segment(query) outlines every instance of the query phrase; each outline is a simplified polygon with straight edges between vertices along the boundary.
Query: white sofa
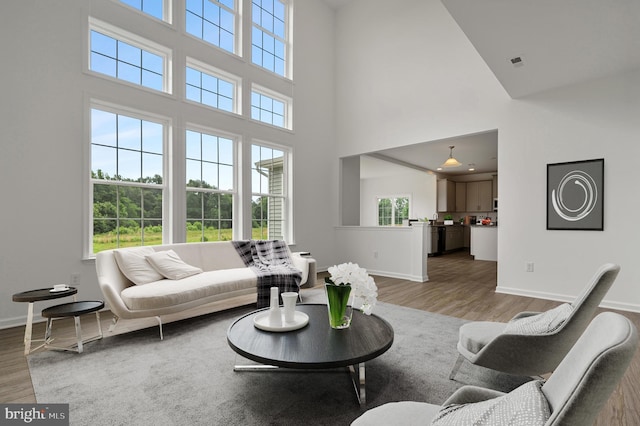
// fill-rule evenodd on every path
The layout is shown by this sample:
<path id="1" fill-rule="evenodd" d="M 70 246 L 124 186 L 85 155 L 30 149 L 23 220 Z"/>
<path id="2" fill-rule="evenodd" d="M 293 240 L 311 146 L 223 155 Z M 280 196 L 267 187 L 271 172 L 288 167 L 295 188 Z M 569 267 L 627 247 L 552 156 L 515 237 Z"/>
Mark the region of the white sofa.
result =
<path id="1" fill-rule="evenodd" d="M 245 295 L 257 295 L 257 275 L 245 265 L 231 242 L 206 242 L 204 243 L 187 243 L 117 249 L 99 252 L 96 256 L 96 268 L 99 285 L 106 302 L 114 316 L 110 332 L 114 329 L 119 319 L 156 318 L 160 328 L 160 337 L 163 338 L 161 316 L 184 311 L 206 304 Z M 167 252 L 172 249 L 186 265 L 203 270 L 202 272 L 180 279 L 167 279 L 154 270 L 144 259 L 151 253 Z M 314 286 L 316 279 L 316 265 L 314 259 L 295 253 L 291 253 L 292 264 L 303 273 L 301 285 Z M 129 267 L 125 276 L 118 263 L 123 264 L 123 258 L 131 259 L 140 258 L 139 263 Z M 144 279 L 142 284 L 136 285 L 129 277 L 133 275 L 134 280 Z"/>

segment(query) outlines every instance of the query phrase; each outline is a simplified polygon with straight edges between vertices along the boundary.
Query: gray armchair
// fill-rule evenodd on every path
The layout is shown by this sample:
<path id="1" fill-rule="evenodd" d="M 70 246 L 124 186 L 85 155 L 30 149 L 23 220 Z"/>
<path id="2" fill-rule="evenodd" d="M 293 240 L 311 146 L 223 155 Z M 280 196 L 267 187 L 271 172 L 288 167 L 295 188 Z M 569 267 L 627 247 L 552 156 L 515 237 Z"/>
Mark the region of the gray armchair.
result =
<path id="1" fill-rule="evenodd" d="M 543 425 L 548 426 L 584 426 L 593 424 L 600 411 L 624 374 L 633 357 L 638 345 L 638 333 L 633 323 L 623 316 L 612 312 L 605 312 L 598 315 L 591 323 L 551 376 L 542 386 L 541 391 L 551 414 Z M 441 406 L 420 402 L 403 401 L 384 404 L 366 412 L 352 423 L 353 426 L 395 425 L 400 426 L 429 424 L 439 413 Z M 497 391 L 473 386 L 463 386 L 444 402 L 443 406 L 451 404 L 467 404 L 461 409 L 472 410 L 479 403 L 508 395 Z M 484 424 L 480 421 L 472 424 Z"/>
<path id="2" fill-rule="evenodd" d="M 460 354 L 450 374 L 450 379 L 454 378 L 462 363 L 466 359 L 473 364 L 516 375 L 539 376 L 553 371 L 573 346 L 595 314 L 596 310 L 618 275 L 620 267 L 614 264 L 605 264 L 598 270 L 582 293 L 571 305 L 572 309 L 564 323 L 552 332 L 540 334 L 504 334 L 506 323 L 480 321 L 465 324 L 460 328 L 457 349 Z M 537 314 L 537 312 L 524 312 L 515 316 L 511 321 Z"/>

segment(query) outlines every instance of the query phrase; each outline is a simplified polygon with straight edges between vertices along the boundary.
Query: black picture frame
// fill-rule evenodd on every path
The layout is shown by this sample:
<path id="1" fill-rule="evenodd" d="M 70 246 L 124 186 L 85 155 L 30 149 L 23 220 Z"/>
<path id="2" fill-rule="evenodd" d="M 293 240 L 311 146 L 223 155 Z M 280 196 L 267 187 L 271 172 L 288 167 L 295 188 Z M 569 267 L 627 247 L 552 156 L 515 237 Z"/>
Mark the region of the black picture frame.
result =
<path id="1" fill-rule="evenodd" d="M 603 231 L 604 227 L 604 159 L 587 160 L 559 163 L 547 164 L 547 230 L 584 230 Z"/>

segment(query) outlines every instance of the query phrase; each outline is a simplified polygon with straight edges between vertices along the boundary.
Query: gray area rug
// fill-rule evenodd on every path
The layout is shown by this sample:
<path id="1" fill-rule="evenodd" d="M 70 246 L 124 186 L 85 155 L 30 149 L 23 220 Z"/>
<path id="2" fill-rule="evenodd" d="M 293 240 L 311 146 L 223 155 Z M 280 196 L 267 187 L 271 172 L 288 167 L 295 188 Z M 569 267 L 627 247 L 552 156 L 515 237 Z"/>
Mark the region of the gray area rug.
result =
<path id="1" fill-rule="evenodd" d="M 165 341 L 159 341 L 157 327 L 106 338 L 86 345 L 83 354 L 50 351 L 29 355 L 28 362 L 38 403 L 69 403 L 71 425 L 280 425 L 347 425 L 364 411 L 357 402 L 350 376 L 344 371 L 318 372 L 233 372 L 233 365 L 250 363 L 234 353 L 226 343 L 226 330 L 235 319 L 254 308 L 244 307 L 164 325 Z M 394 345 L 384 354 L 366 364 L 366 409 L 392 401 L 411 400 L 440 404 L 461 385 L 470 384 L 506 391 L 513 389 L 530 378 L 512 376 L 464 363 L 454 382 L 447 378 L 457 357 L 456 345 L 458 329 L 465 321 L 459 319 L 379 302 L 373 313 L 386 319 L 395 329 Z M 306 303 L 324 303 L 324 291 L 305 292 Z"/>

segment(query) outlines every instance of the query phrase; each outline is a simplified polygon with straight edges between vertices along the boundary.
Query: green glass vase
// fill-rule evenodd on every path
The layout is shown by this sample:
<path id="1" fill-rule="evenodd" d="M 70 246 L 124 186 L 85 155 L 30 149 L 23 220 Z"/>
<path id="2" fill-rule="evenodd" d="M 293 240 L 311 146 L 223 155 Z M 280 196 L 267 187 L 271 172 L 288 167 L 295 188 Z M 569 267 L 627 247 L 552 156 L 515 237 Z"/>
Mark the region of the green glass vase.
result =
<path id="1" fill-rule="evenodd" d="M 325 282 L 325 287 L 327 298 L 327 303 L 329 322 L 331 327 L 335 329 L 344 329 L 349 327 L 351 322 L 353 310 L 352 305 L 350 302 L 351 290 L 352 290 L 350 285 L 338 285 Z"/>

